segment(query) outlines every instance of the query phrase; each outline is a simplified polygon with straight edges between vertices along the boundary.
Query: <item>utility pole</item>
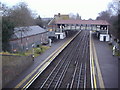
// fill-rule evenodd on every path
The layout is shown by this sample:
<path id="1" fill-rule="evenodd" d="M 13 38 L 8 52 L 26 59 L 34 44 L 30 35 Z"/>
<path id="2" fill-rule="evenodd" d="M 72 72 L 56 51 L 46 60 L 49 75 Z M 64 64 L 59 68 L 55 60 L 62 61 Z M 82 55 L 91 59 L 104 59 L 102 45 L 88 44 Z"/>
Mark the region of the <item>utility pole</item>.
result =
<path id="1" fill-rule="evenodd" d="M 34 62 L 34 55 L 35 51 L 34 50 L 35 44 L 33 42 L 32 46 L 33 50 L 32 51 L 33 55 L 32 56 Z"/>
<path id="2" fill-rule="evenodd" d="M 20 30 L 21 32 L 21 53 L 23 51 L 23 47 L 22 36 L 22 29 Z"/>

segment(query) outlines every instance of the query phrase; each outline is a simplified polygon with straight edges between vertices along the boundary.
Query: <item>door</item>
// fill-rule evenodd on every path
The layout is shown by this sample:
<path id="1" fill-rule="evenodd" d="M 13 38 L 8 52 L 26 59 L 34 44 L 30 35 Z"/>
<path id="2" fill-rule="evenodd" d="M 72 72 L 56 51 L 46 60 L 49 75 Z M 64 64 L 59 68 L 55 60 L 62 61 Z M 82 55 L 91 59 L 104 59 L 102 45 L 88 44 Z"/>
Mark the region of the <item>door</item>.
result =
<path id="1" fill-rule="evenodd" d="M 106 36 L 103 36 L 103 41 L 106 41 Z"/>
<path id="2" fill-rule="evenodd" d="M 60 34 L 58 34 L 58 39 L 60 39 Z"/>

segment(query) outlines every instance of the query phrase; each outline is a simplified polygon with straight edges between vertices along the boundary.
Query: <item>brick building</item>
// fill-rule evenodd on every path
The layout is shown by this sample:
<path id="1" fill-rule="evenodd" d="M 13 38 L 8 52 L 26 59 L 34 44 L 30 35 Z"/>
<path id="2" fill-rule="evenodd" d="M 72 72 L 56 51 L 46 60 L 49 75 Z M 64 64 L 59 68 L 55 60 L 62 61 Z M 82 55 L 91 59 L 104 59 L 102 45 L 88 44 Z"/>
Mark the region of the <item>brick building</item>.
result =
<path id="1" fill-rule="evenodd" d="M 20 51 L 20 50 L 24 51 L 32 48 L 32 44 L 35 44 L 35 46 L 45 43 L 48 41 L 48 31 L 38 26 L 29 26 L 27 27 L 20 27 L 14 28 L 14 33 L 11 40 L 10 39 L 11 50 L 14 51 Z"/>

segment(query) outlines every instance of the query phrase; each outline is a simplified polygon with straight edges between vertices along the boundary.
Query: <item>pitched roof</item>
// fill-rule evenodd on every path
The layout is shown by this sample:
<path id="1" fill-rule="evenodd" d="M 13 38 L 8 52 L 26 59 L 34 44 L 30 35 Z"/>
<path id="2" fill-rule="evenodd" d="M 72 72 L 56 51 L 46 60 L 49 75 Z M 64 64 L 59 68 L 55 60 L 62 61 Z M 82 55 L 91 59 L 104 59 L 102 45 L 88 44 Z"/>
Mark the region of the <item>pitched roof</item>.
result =
<path id="1" fill-rule="evenodd" d="M 110 25 L 107 21 L 103 20 L 58 20 L 60 21 L 56 21 L 55 24 L 84 24 L 97 25 Z"/>
<path id="2" fill-rule="evenodd" d="M 12 38 L 15 38 L 13 39 L 17 38 L 21 38 L 21 34 L 23 38 L 24 37 L 25 37 L 34 35 L 46 32 L 47 31 L 39 26 L 29 26 L 27 27 L 18 27 L 14 28 L 14 34 Z M 21 33 L 22 30 L 22 35 Z"/>

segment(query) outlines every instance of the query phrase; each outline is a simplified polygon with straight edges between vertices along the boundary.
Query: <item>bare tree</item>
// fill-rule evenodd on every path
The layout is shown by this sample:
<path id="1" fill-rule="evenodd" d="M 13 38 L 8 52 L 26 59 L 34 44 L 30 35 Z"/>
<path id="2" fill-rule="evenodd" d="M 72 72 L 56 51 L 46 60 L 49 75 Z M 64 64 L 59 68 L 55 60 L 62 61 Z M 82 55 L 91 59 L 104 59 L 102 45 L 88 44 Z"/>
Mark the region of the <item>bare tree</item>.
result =
<path id="1" fill-rule="evenodd" d="M 76 19 L 81 20 L 81 16 L 79 16 L 78 12 L 76 15 Z"/>
<path id="2" fill-rule="evenodd" d="M 35 24 L 40 26 L 41 27 L 45 26 L 42 24 L 44 24 L 40 16 L 40 14 L 35 20 Z"/>
<path id="3" fill-rule="evenodd" d="M 69 14 L 70 19 L 76 19 L 76 15 L 75 15 L 72 13 Z"/>
<path id="4" fill-rule="evenodd" d="M 120 7 L 119 9 L 120 5 L 120 2 L 116 2 L 118 1 L 109 3 L 108 8 L 108 10 L 100 12 L 97 18 L 95 19 L 100 20 L 105 20 L 109 22 L 111 26 L 110 27 L 110 33 L 120 40 Z"/>
<path id="5" fill-rule="evenodd" d="M 17 5 L 12 7 L 12 9 L 9 9 L 9 16 L 12 22 L 13 21 L 15 24 L 15 26 L 26 26 L 33 25 L 34 24 L 34 20 L 32 16 L 32 14 L 29 8 L 28 8 L 26 3 L 22 2 Z"/>
<path id="6" fill-rule="evenodd" d="M 99 16 L 95 19 L 100 20 L 105 20 L 109 22 L 111 16 L 108 10 L 104 11 L 103 11 L 99 13 Z"/>
<path id="7" fill-rule="evenodd" d="M 69 15 L 70 19 L 76 19 L 81 20 L 81 15 L 80 17 L 78 13 L 76 14 L 70 13 Z"/>
<path id="8" fill-rule="evenodd" d="M 115 2 L 110 2 L 108 5 L 108 9 L 111 14 L 114 15 L 118 15 L 119 9 L 119 3 L 116 1 L 117 2 L 113 1 Z"/>
<path id="9" fill-rule="evenodd" d="M 8 12 L 9 8 L 4 4 L 0 2 L 0 10 L 1 16 L 8 16 Z"/>
<path id="10" fill-rule="evenodd" d="M 90 20 L 94 20 L 91 18 L 87 19 Z"/>

